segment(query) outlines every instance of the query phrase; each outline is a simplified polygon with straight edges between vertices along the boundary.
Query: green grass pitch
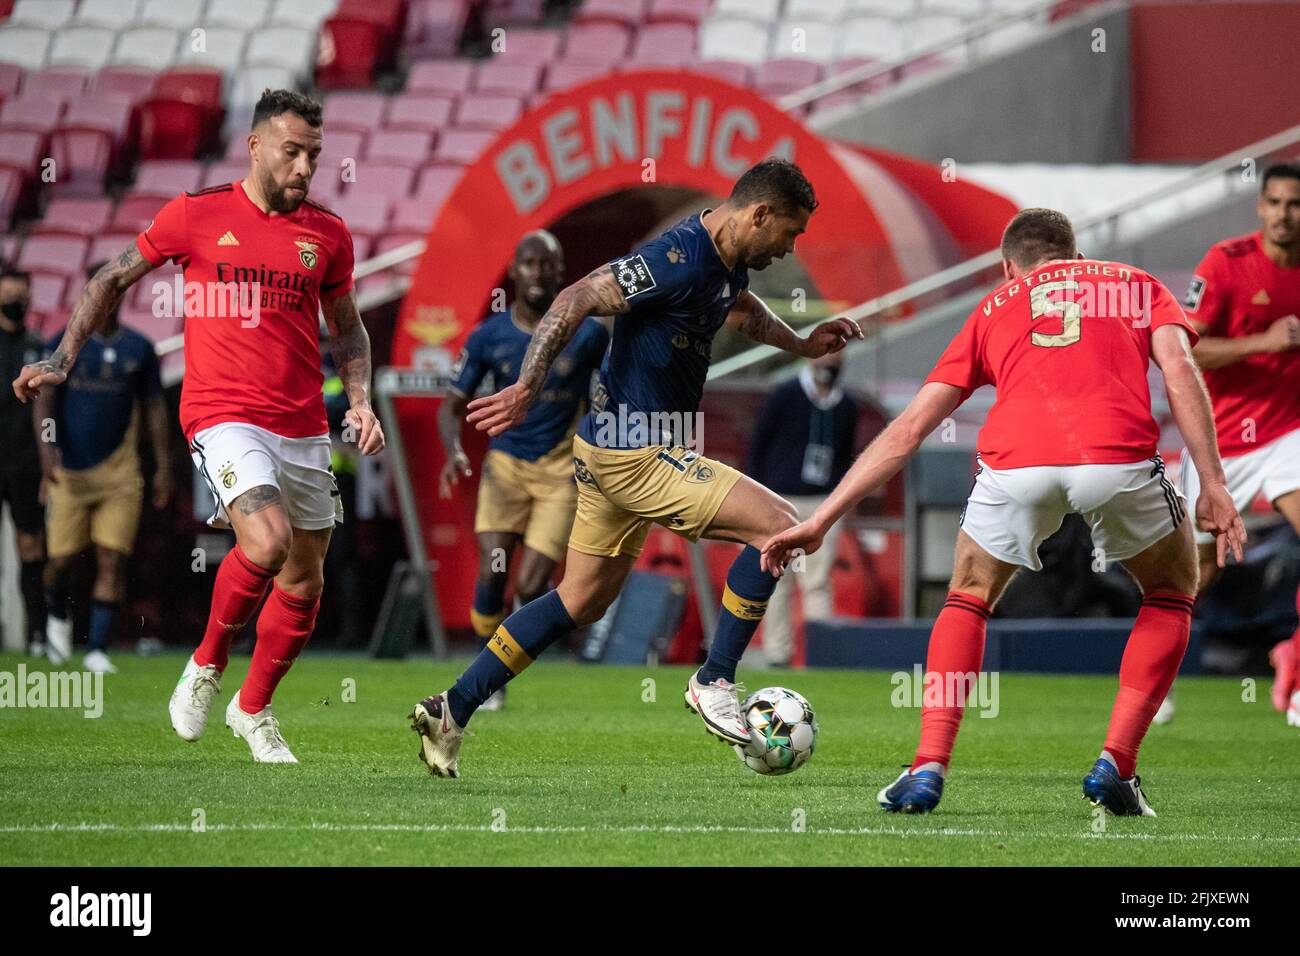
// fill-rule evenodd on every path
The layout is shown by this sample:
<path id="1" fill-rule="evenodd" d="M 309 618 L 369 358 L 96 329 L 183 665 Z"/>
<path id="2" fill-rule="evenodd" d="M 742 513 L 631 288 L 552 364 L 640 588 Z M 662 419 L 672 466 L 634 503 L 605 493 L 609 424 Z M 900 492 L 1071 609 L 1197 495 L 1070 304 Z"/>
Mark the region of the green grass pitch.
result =
<path id="1" fill-rule="evenodd" d="M 477 715 L 462 753 L 459 781 L 428 777 L 405 719 L 415 701 L 448 685 L 461 663 L 388 662 L 307 652 L 279 690 L 275 708 L 299 766 L 258 766 L 223 724 L 224 707 L 246 671 L 247 658 L 233 658 L 206 737 L 193 745 L 173 736 L 165 708 L 183 658 L 117 656 L 121 672 L 106 678 L 104 714 L 96 720 L 68 710 L 0 708 L 0 863 L 37 865 L 410 864 L 824 864 L 1041 865 L 1296 864 L 1300 853 L 1300 737 L 1268 704 L 1266 680 L 1259 683 L 1256 703 L 1243 702 L 1240 680 L 1202 677 L 1178 683 L 1178 718 L 1148 735 L 1139 769 L 1158 819 L 1106 818 L 1102 833 L 1079 783 L 1100 749 L 1115 678 L 1001 674 L 1000 715 L 990 720 L 968 711 L 943 804 L 929 817 L 901 817 L 880 812 L 873 798 L 911 756 L 918 732 L 918 711 L 892 707 L 889 673 L 834 671 L 740 673 L 750 688 L 783 683 L 807 695 L 822 727 L 815 756 L 805 768 L 781 778 L 761 777 L 747 770 L 682 707 L 686 669 L 591 667 L 541 661 L 512 686 L 508 711 Z M 0 671 L 15 672 L 22 658 L 0 655 Z M 348 681 L 355 682 L 355 702 L 343 702 Z"/>

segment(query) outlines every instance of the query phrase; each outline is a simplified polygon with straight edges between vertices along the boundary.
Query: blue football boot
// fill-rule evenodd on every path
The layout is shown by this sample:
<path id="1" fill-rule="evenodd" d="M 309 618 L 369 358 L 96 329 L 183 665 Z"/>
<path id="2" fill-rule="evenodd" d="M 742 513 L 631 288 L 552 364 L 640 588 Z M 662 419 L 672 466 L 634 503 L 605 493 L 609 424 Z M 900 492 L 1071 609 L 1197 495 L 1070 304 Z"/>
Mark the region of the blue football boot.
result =
<path id="1" fill-rule="evenodd" d="M 1121 779 L 1114 764 L 1103 758 L 1099 758 L 1090 772 L 1083 780 L 1083 796 L 1095 806 L 1103 806 L 1111 813 L 1118 816 L 1156 816 L 1155 811 L 1149 805 L 1141 788 L 1140 778 L 1136 775 L 1126 780 Z"/>
<path id="2" fill-rule="evenodd" d="M 893 784 L 877 793 L 877 801 L 884 810 L 891 812 L 914 813 L 927 813 L 933 810 L 938 804 L 942 795 L 944 784 L 944 778 L 939 772 L 922 770 L 915 773 L 904 771 Z"/>

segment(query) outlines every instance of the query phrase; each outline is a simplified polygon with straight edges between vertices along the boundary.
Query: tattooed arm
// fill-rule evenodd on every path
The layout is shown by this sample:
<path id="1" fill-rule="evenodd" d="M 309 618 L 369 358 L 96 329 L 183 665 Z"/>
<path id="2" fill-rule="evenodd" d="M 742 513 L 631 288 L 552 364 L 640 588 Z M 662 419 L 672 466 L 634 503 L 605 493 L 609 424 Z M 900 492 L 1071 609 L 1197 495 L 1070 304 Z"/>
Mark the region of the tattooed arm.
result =
<path id="1" fill-rule="evenodd" d="M 323 301 L 322 308 L 331 337 L 330 349 L 333 362 L 349 400 L 350 407 L 343 420 L 356 431 L 358 447 L 363 455 L 375 455 L 384 449 L 385 441 L 382 429 L 370 405 L 371 354 L 369 338 L 359 314 L 354 290 L 350 290 L 347 294 Z"/>
<path id="2" fill-rule="evenodd" d="M 860 328 L 853 320 L 841 318 L 819 324 L 806 339 L 800 336 L 751 291 L 745 290 L 738 297 L 726 319 L 726 325 L 759 343 L 771 345 L 779 349 L 808 358 L 813 358 L 842 349 L 850 338 L 864 338 Z"/>
<path id="3" fill-rule="evenodd" d="M 627 311 L 628 304 L 610 266 L 603 265 L 560 292 L 534 332 L 516 383 L 494 394 L 470 401 L 467 422 L 494 437 L 522 422 L 531 403 L 540 392 L 551 364 L 568 343 L 586 316 L 613 316 Z"/>
<path id="4" fill-rule="evenodd" d="M 113 261 L 102 267 L 87 283 L 73 311 L 59 347 L 48 358 L 24 367 L 12 386 L 17 397 L 25 403 L 38 394 L 43 385 L 58 385 L 64 382 L 84 343 L 117 308 L 126 291 L 139 279 L 154 268 L 140 253 L 134 242 Z"/>

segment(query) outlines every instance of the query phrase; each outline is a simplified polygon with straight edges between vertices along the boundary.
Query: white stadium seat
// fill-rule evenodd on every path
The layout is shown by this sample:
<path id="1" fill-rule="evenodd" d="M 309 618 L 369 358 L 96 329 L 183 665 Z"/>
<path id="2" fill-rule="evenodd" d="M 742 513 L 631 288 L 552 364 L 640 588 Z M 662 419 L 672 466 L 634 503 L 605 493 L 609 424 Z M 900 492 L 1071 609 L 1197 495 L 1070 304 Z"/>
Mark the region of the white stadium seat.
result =
<path id="1" fill-rule="evenodd" d="M 175 29 L 159 27 L 141 27 L 126 30 L 119 34 L 112 58 L 113 64 L 126 64 L 143 66 L 155 70 L 161 70 L 171 65 L 175 60 L 182 41 L 182 34 Z M 189 34 L 185 32 L 184 37 L 188 39 Z"/>
<path id="2" fill-rule="evenodd" d="M 42 29 L 10 26 L 0 26 L 0 62 L 16 64 L 27 70 L 39 69 L 45 65 L 51 43 L 51 34 Z"/>
<path id="3" fill-rule="evenodd" d="M 774 26 L 769 50 L 771 58 L 792 58 L 810 60 L 827 64 L 837 58 L 837 36 L 839 29 L 831 23 L 804 19 L 798 20 L 787 19 Z"/>
<path id="4" fill-rule="evenodd" d="M 261 24 L 267 20 L 270 10 L 270 0 L 221 0 L 210 5 L 206 19 L 211 24 L 225 26 L 235 26 L 250 29 Z M 333 6 L 329 2 L 324 2 L 321 6 Z"/>
<path id="5" fill-rule="evenodd" d="M 989 5 L 988 0 L 920 0 L 920 13 L 924 15 L 929 14 L 948 14 L 960 17 L 966 20 L 971 20 L 987 15 L 989 11 Z"/>
<path id="6" fill-rule="evenodd" d="M 275 0 L 268 18 L 268 22 L 278 24 L 295 26 L 306 29 L 317 30 L 323 22 L 331 16 L 335 5 L 317 0 Z"/>
<path id="7" fill-rule="evenodd" d="M 784 13 L 786 20 L 801 19 L 822 20 L 833 23 L 843 18 L 849 10 L 850 0 L 787 0 Z"/>
<path id="8" fill-rule="evenodd" d="M 897 59 L 902 56 L 905 48 L 904 30 L 902 24 L 891 19 L 872 16 L 861 16 L 846 21 L 839 27 L 840 41 L 837 59 L 863 57 L 887 60 Z"/>
<path id="9" fill-rule="evenodd" d="M 699 37 L 700 60 L 731 60 L 753 65 L 763 62 L 768 56 L 770 32 L 769 25 L 743 20 L 711 19 L 704 21 Z"/>
<path id="10" fill-rule="evenodd" d="M 237 27 L 205 27 L 202 35 L 203 49 L 196 51 L 192 37 L 182 42 L 177 62 L 193 65 L 211 67 L 222 70 L 229 74 L 237 70 L 241 65 L 247 38 L 247 32 Z"/>
<path id="11" fill-rule="evenodd" d="M 17 0 L 8 20 L 9 25 L 39 27 L 52 30 L 66 25 L 75 11 L 75 0 Z"/>
<path id="12" fill-rule="evenodd" d="M 745 19 L 765 23 L 772 23 L 780 17 L 781 0 L 715 0 L 708 19 Z"/>
<path id="13" fill-rule="evenodd" d="M 959 17 L 947 15 L 928 15 L 914 18 L 906 23 L 908 53 L 910 53 L 938 42 L 962 35 L 967 29 L 965 22 Z"/>
<path id="14" fill-rule="evenodd" d="M 981 38 L 977 42 L 979 51 L 983 55 L 999 54 L 1041 36 L 1045 32 L 1046 24 L 1031 19 L 1013 23 Z"/>
<path id="15" fill-rule="evenodd" d="M 205 25 L 209 21 L 205 16 L 206 0 L 145 0 L 139 19 L 139 23 L 180 29 Z"/>
<path id="16" fill-rule="evenodd" d="M 108 64 L 116 38 L 115 32 L 111 29 L 95 26 L 78 26 L 58 31 L 54 36 L 47 61 L 48 65 L 74 65 L 96 70 Z"/>
<path id="17" fill-rule="evenodd" d="M 250 38 L 244 61 L 248 65 L 271 65 L 288 67 L 295 75 L 306 76 L 311 73 L 317 50 L 317 34 L 313 31 L 292 27 L 265 27 L 254 32 Z"/>
<path id="18" fill-rule="evenodd" d="M 262 65 L 244 67 L 236 76 L 231 93 L 227 100 L 224 132 L 227 137 L 243 138 L 247 133 L 251 124 L 254 107 L 264 89 L 294 89 L 296 84 L 296 76 L 287 66 Z"/>
<path id="19" fill-rule="evenodd" d="M 128 26 L 137 20 L 142 0 L 81 0 L 74 18 L 77 26 L 93 25 L 119 29 Z"/>
<path id="20" fill-rule="evenodd" d="M 897 20 L 909 17 L 916 13 L 919 0 L 848 0 L 848 6 L 847 17 L 868 14 Z"/>

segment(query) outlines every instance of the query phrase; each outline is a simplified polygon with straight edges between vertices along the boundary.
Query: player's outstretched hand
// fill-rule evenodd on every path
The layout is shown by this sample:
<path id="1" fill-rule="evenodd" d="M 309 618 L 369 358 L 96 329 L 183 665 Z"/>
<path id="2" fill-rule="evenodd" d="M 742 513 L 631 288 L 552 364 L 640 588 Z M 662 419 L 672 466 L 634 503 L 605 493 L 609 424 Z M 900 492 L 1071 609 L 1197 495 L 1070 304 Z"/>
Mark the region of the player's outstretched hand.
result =
<path id="1" fill-rule="evenodd" d="M 468 404 L 466 421 L 480 431 L 485 431 L 491 437 L 495 437 L 523 422 L 531 402 L 531 389 L 519 381 L 491 395 L 475 399 Z"/>
<path id="2" fill-rule="evenodd" d="M 1289 315 L 1273 321 L 1263 334 L 1269 352 L 1280 352 L 1300 348 L 1300 318 L 1294 315 Z"/>
<path id="3" fill-rule="evenodd" d="M 814 328 L 805 341 L 805 358 L 816 358 L 842 350 L 850 339 L 863 339 L 864 335 L 858 323 L 848 318 L 837 318 L 820 324 Z"/>
<path id="4" fill-rule="evenodd" d="M 16 397 L 24 403 L 39 394 L 40 388 L 45 385 L 58 386 L 66 380 L 66 373 L 56 368 L 47 360 L 22 367 L 19 377 L 13 381 L 12 386 Z"/>
<path id="5" fill-rule="evenodd" d="M 448 499 L 452 497 L 453 488 L 459 481 L 461 477 L 468 478 L 472 476 L 472 469 L 467 455 L 461 450 L 457 450 L 454 456 L 445 462 L 441 471 L 439 481 L 439 498 Z"/>
<path id="6" fill-rule="evenodd" d="M 364 456 L 374 456 L 385 448 L 385 438 L 381 426 L 371 408 L 366 403 L 350 408 L 344 415 L 343 420 L 345 427 L 350 426 L 355 434 L 358 448 Z"/>
<path id="7" fill-rule="evenodd" d="M 770 538 L 763 546 L 760 557 L 760 567 L 777 578 L 781 577 L 788 562 L 793 558 L 814 553 L 822 546 L 825 531 L 810 521 L 805 521 Z"/>
<path id="8" fill-rule="evenodd" d="M 1216 536 L 1217 563 L 1220 568 L 1225 567 L 1229 549 L 1238 562 L 1243 561 L 1243 546 L 1248 536 L 1241 518 L 1225 485 L 1217 482 L 1203 482 L 1197 501 L 1196 516 L 1198 526 L 1204 531 L 1212 533 Z"/>

